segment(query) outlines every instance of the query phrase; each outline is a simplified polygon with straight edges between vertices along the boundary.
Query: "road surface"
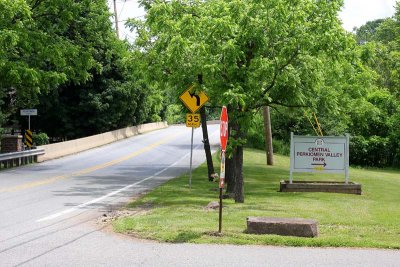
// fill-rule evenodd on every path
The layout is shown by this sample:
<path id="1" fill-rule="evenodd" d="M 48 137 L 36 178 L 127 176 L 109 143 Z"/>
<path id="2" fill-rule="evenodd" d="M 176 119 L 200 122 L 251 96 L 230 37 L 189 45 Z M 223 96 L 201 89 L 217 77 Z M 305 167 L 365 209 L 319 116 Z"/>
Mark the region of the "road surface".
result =
<path id="1" fill-rule="evenodd" d="M 174 177 L 189 171 L 189 159 L 191 130 L 183 126 L 172 126 L 168 128 L 137 136 L 105 146 L 64 158 L 8 170 L 0 171 L 0 266 L 242 266 L 400 266 L 400 251 L 388 250 L 337 249 L 283 248 L 278 247 L 176 244 L 165 244 L 136 240 L 107 231 L 104 224 L 98 223 L 98 219 L 103 213 L 108 212 L 126 203 L 131 197 L 150 189 Z M 201 129 L 196 129 L 194 140 L 194 167 L 205 161 L 202 145 Z M 217 144 L 219 139 L 219 125 L 210 125 L 209 129 L 211 144 Z"/>

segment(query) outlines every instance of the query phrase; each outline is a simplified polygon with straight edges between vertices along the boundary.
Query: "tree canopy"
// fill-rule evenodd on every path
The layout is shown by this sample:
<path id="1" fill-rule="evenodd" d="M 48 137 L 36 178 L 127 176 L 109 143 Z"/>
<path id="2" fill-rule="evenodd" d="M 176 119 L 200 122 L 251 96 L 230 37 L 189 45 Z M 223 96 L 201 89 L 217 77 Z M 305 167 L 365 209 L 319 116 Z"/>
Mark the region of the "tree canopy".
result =
<path id="1" fill-rule="evenodd" d="M 36 0 L 0 0 L 0 44 L 2 48 L 0 52 L 0 83 L 3 114 L 8 116 L 10 120 L 23 122 L 18 113 L 18 108 L 39 108 L 39 118 L 35 123 L 35 128 L 57 137 L 72 138 L 85 136 L 158 118 L 159 111 L 158 103 L 152 103 L 152 99 L 160 93 L 148 88 L 145 83 L 140 82 L 141 71 L 134 61 L 136 55 L 131 52 L 128 43 L 118 40 L 113 29 L 106 0 L 99 1 L 85 0 L 56 0 L 52 1 Z"/>
<path id="2" fill-rule="evenodd" d="M 131 25 L 137 29 L 138 35 L 136 46 L 147 55 L 148 64 L 152 74 L 151 78 L 167 84 L 177 97 L 190 83 L 198 82 L 201 76 L 201 85 L 197 89 L 206 91 L 215 106 L 228 105 L 232 124 L 234 129 L 230 143 L 238 161 L 236 174 L 237 180 L 242 184 L 243 177 L 241 171 L 242 160 L 241 148 L 244 142 L 246 131 L 246 125 L 250 120 L 256 109 L 265 105 L 306 106 L 315 105 L 313 99 L 319 92 L 323 75 L 322 71 L 324 62 L 337 60 L 352 42 L 341 26 L 337 14 L 341 7 L 343 1 L 316 1 L 312 0 L 300 1 L 278 0 L 269 1 L 211 0 L 207 1 L 143 1 L 148 10 L 148 15 L 144 21 L 132 20 Z M 242 188 L 237 194 L 237 201 L 243 201 Z"/>

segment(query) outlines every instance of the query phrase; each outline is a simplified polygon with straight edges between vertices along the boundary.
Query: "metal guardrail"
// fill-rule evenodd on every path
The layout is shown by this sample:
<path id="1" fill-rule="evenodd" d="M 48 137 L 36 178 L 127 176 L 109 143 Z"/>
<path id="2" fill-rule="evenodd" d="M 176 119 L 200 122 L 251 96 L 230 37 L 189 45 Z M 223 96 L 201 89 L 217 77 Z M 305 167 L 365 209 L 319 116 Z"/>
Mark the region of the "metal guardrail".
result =
<path id="1" fill-rule="evenodd" d="M 27 150 L 19 152 L 15 152 L 7 153 L 0 154 L 0 168 L 11 168 L 15 166 L 19 166 L 32 163 L 37 161 L 37 155 L 41 155 L 45 154 L 44 149 L 30 149 L 32 150 Z"/>

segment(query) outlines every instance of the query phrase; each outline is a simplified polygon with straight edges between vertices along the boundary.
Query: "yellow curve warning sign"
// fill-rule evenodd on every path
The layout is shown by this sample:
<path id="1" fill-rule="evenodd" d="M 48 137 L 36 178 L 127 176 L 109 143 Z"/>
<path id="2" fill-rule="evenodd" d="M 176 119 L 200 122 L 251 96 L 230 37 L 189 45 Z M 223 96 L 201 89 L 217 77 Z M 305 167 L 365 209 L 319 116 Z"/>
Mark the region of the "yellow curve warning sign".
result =
<path id="1" fill-rule="evenodd" d="M 193 91 L 192 93 L 193 84 L 179 96 L 180 99 L 189 110 L 193 113 L 194 113 L 198 110 L 207 102 L 208 102 L 209 98 L 204 92 L 197 93 Z"/>

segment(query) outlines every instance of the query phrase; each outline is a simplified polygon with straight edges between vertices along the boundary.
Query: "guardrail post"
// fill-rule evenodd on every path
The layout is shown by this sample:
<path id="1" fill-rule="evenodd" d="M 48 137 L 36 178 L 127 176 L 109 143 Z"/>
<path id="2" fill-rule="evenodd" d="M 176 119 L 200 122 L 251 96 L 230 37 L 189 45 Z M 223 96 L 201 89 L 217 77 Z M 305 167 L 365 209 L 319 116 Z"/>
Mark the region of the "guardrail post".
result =
<path id="1" fill-rule="evenodd" d="M 34 150 L 29 150 L 25 151 L 17 152 L 6 153 L 0 154 L 0 168 L 11 168 L 11 167 L 23 165 L 37 162 L 38 158 L 38 155 L 42 155 L 45 153 L 43 149 L 32 149 Z"/>

